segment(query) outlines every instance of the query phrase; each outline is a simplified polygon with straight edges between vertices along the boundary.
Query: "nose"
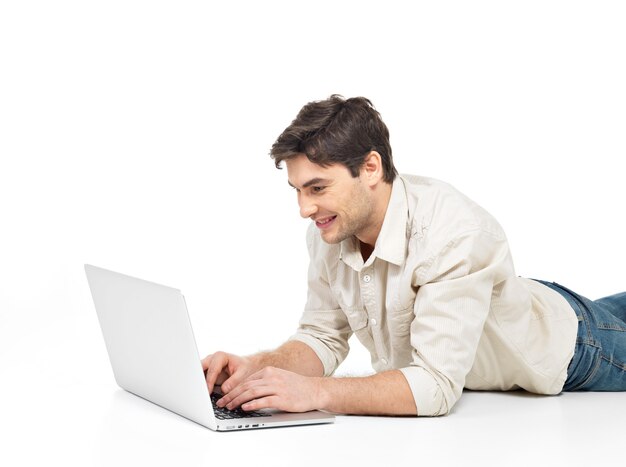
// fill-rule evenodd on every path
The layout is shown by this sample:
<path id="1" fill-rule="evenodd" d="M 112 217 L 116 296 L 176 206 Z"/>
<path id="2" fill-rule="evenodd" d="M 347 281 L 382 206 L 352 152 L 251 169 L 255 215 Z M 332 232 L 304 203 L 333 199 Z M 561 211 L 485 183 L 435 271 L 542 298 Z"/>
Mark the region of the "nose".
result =
<path id="1" fill-rule="evenodd" d="M 300 213 L 301 217 L 305 218 L 305 219 L 310 217 L 317 212 L 317 207 L 314 202 L 311 202 L 310 198 L 305 196 L 300 193 L 298 200 L 299 205 L 300 209 Z"/>

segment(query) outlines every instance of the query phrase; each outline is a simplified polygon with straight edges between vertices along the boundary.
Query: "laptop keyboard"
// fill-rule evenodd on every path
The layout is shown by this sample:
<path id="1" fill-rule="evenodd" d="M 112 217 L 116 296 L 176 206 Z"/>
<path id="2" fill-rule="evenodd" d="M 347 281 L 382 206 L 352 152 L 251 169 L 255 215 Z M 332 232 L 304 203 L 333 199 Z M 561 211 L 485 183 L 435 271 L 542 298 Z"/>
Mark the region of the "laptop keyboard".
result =
<path id="1" fill-rule="evenodd" d="M 261 412 L 251 411 L 247 412 L 239 408 L 232 410 L 230 410 L 225 407 L 220 408 L 216 405 L 217 401 L 223 396 L 219 394 L 213 393 L 211 396 L 211 400 L 214 412 L 216 418 L 220 420 L 224 420 L 245 418 L 264 417 L 269 417 L 273 415 Z"/>

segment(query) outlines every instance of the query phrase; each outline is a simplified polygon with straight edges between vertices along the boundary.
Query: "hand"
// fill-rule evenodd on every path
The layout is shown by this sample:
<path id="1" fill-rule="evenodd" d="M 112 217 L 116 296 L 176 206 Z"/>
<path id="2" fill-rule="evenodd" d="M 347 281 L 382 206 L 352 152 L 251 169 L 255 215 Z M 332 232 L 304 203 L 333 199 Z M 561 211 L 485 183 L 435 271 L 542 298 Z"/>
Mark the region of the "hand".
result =
<path id="1" fill-rule="evenodd" d="M 216 384 L 222 386 L 222 392 L 226 393 L 241 383 L 247 377 L 257 370 L 252 357 L 242 357 L 235 355 L 222 352 L 217 352 L 202 359 L 202 367 L 206 374 L 206 381 L 209 393 L 212 393 Z"/>
<path id="2" fill-rule="evenodd" d="M 249 411 L 267 408 L 272 408 L 292 412 L 304 412 L 317 409 L 322 407 L 321 400 L 322 395 L 321 378 L 304 376 L 288 371 L 272 367 L 266 367 L 250 376 L 242 383 L 228 391 L 222 391 L 226 394 L 216 404 L 221 407 L 225 406 L 231 410 L 240 406 L 244 410 Z"/>

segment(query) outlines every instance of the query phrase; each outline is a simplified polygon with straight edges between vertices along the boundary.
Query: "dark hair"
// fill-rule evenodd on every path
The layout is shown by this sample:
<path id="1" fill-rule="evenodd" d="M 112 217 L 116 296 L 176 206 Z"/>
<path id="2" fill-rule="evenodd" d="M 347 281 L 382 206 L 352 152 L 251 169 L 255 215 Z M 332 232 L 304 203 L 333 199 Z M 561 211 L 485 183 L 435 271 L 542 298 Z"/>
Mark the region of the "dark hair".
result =
<path id="1" fill-rule="evenodd" d="M 270 153 L 278 169 L 283 161 L 304 153 L 310 161 L 322 166 L 339 163 L 347 167 L 353 177 L 357 177 L 366 156 L 372 151 L 376 151 L 381 155 L 385 182 L 392 183 L 397 173 L 393 163 L 388 129 L 369 99 L 358 97 L 346 99 L 336 94 L 325 100 L 310 102 L 303 107 L 290 125 L 285 129 L 272 146 Z"/>

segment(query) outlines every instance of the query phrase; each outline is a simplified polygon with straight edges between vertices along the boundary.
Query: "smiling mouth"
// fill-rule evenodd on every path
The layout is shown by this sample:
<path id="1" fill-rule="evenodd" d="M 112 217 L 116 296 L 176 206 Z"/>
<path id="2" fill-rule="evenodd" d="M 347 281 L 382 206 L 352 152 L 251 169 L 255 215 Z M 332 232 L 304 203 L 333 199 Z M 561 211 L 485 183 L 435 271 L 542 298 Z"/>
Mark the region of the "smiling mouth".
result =
<path id="1" fill-rule="evenodd" d="M 338 216 L 333 216 L 319 220 L 316 220 L 315 223 L 318 228 L 323 229 L 328 228 L 333 222 L 336 218 Z"/>

